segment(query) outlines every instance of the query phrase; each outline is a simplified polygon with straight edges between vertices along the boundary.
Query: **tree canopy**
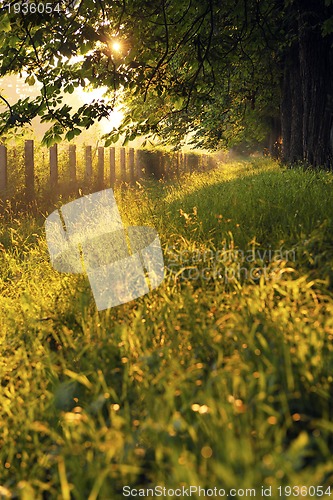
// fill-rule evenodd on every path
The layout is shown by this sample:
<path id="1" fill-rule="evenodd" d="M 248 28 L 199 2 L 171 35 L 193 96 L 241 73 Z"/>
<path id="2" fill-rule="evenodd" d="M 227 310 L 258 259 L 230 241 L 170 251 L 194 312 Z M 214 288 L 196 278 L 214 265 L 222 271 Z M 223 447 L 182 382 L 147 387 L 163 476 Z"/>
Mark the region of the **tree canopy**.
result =
<path id="1" fill-rule="evenodd" d="M 120 100 L 127 109 L 121 126 L 110 133 L 106 140 L 107 145 L 123 136 L 125 143 L 139 135 L 155 136 L 170 144 L 180 145 L 185 135 L 189 133 L 194 146 L 213 149 L 243 141 L 261 141 L 270 133 L 271 150 L 281 135 L 283 143 L 283 156 L 286 161 L 305 160 L 314 165 L 328 165 L 331 157 L 330 138 L 333 112 L 332 101 L 331 55 L 333 22 L 332 0 L 207 0 L 117 0 L 110 2 L 103 0 L 62 1 L 43 4 L 52 6 L 51 11 L 39 12 L 37 4 L 14 1 L 2 4 L 0 19 L 0 75 L 23 72 L 29 85 L 40 85 L 40 96 L 9 103 L 4 95 L 0 97 L 6 108 L 0 117 L 2 135 L 10 128 L 20 126 L 38 115 L 52 124 L 44 139 L 46 144 L 72 139 L 95 121 L 108 116 Z M 107 97 L 75 108 L 64 102 L 64 95 L 73 93 L 78 86 L 107 87 Z"/>

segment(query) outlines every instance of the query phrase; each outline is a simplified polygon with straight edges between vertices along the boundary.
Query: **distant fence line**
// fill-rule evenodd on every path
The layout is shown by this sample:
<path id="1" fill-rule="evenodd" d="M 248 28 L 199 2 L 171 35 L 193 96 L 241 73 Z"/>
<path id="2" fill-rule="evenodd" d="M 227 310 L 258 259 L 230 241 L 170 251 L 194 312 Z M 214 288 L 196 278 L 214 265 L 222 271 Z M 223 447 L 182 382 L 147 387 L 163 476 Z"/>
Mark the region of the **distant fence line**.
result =
<path id="1" fill-rule="evenodd" d="M 78 186 L 80 182 L 93 183 L 95 188 L 102 189 L 107 186 L 113 187 L 118 182 L 132 184 L 141 179 L 151 177 L 158 179 L 174 177 L 186 172 L 191 173 L 199 170 L 203 171 L 212 168 L 213 162 L 211 155 L 178 152 L 170 153 L 121 147 L 97 148 L 97 164 L 94 170 L 93 165 L 93 155 L 92 146 L 84 146 L 84 169 L 83 178 L 79 178 L 78 174 L 77 145 L 69 145 L 67 152 L 67 174 L 69 186 L 73 188 Z M 27 199 L 34 199 L 36 192 L 35 186 L 36 182 L 35 167 L 35 146 L 33 140 L 26 140 L 24 146 L 24 191 Z M 49 148 L 49 167 L 48 184 L 52 191 L 61 193 L 63 185 L 59 170 L 58 144 Z M 8 151 L 6 146 L 0 144 L 0 198 L 4 198 L 8 193 Z M 16 154 L 16 148 L 14 148 L 14 157 Z M 45 157 L 43 153 L 43 162 Z"/>

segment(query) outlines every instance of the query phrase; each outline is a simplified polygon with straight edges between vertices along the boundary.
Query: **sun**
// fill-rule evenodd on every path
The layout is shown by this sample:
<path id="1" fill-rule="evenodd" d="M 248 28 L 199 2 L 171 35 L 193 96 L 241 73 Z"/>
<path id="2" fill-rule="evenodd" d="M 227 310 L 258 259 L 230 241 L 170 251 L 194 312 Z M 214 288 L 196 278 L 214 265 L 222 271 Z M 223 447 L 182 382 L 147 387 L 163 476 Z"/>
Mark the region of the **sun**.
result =
<path id="1" fill-rule="evenodd" d="M 113 51 L 118 52 L 120 52 L 122 47 L 121 46 L 120 42 L 116 41 L 115 40 L 112 44 L 112 47 Z"/>

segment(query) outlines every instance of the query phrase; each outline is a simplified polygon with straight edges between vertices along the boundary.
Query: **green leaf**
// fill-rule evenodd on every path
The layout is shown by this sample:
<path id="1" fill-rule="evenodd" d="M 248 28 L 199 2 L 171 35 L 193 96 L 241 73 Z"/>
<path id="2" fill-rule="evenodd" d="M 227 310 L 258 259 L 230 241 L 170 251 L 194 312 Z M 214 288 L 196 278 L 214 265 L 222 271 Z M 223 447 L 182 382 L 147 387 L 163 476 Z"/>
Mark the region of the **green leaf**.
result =
<path id="1" fill-rule="evenodd" d="M 35 85 L 36 81 L 34 75 L 30 75 L 26 78 L 25 82 L 30 86 L 31 86 Z"/>
<path id="2" fill-rule="evenodd" d="M 60 135 L 56 134 L 53 138 L 53 144 L 57 143 L 61 143 L 62 141 L 62 137 Z"/>
<path id="3" fill-rule="evenodd" d="M 73 130 L 71 130 L 67 132 L 65 136 L 65 139 L 69 141 L 71 141 L 74 137 L 75 135 Z"/>
<path id="4" fill-rule="evenodd" d="M 89 42 L 83 43 L 80 47 L 80 51 L 82 55 L 84 55 L 88 53 L 89 51 L 93 49 L 94 45 L 91 41 L 87 41 Z"/>
<path id="5" fill-rule="evenodd" d="M 70 84 L 66 86 L 64 90 L 67 93 L 71 94 L 73 93 L 75 89 L 73 84 Z"/>
<path id="6" fill-rule="evenodd" d="M 185 101 L 184 97 L 182 97 L 178 98 L 174 103 L 173 106 L 175 110 L 180 110 L 184 107 L 184 103 Z"/>
<path id="7" fill-rule="evenodd" d="M 8 14 L 4 14 L 1 20 L 0 21 L 0 31 L 7 33 L 11 31 L 11 27 L 10 20 Z"/>
<path id="8" fill-rule="evenodd" d="M 331 17 L 324 21 L 322 28 L 322 32 L 323 36 L 329 35 L 329 34 L 333 33 L 333 17 Z"/>

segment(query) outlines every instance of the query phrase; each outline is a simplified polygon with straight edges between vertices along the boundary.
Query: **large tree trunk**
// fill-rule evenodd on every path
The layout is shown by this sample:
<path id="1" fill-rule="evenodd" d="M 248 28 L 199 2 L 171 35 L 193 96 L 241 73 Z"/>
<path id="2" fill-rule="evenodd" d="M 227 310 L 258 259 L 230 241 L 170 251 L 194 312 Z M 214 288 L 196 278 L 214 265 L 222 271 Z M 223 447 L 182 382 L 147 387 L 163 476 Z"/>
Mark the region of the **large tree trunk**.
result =
<path id="1" fill-rule="evenodd" d="M 290 162 L 293 163 L 302 159 L 304 153 L 303 146 L 303 124 L 304 108 L 303 104 L 300 71 L 299 48 L 297 42 L 293 48 L 292 46 L 292 60 L 293 64 L 290 70 L 291 103 L 291 124 L 290 147 Z"/>
<path id="2" fill-rule="evenodd" d="M 333 94 L 332 55 L 332 36 L 322 37 L 322 23 L 330 14 L 324 4 L 324 0 L 299 0 L 292 4 L 291 16 L 295 19 L 295 31 L 298 35 L 298 39 L 285 52 L 281 102 L 281 116 L 283 147 L 282 157 L 284 161 L 291 164 L 299 160 L 304 161 L 314 166 L 330 166 L 332 151 L 330 136 L 332 125 L 333 110 L 331 104 Z"/>
<path id="3" fill-rule="evenodd" d="M 281 99 L 281 122 L 282 144 L 282 160 L 287 164 L 290 160 L 290 150 L 291 128 L 291 95 L 290 80 L 288 66 L 285 60 L 284 67 L 284 72 L 282 80 Z"/>
<path id="4" fill-rule="evenodd" d="M 281 112 L 281 117 L 283 144 L 283 152 L 282 157 L 284 161 L 292 164 L 303 159 L 303 107 L 302 92 L 300 74 L 299 47 L 296 42 L 289 50 L 284 63 L 284 71 L 282 89 Z"/>
<path id="5" fill-rule="evenodd" d="M 330 162 L 331 150 L 330 143 L 331 111 L 328 104 L 332 91 L 332 78 L 331 37 L 323 37 L 321 31 L 322 22 L 325 18 L 324 7 L 317 1 L 311 1 L 305 2 L 307 9 L 299 14 L 299 28 L 300 64 L 302 87 L 302 94 L 304 110 L 303 115 L 303 151 L 304 159 L 313 166 L 328 166 Z"/>
<path id="6" fill-rule="evenodd" d="M 269 134 L 267 138 L 267 148 L 270 155 L 274 158 L 280 158 L 281 154 L 281 122 L 280 117 L 273 116 L 275 117 L 270 117 L 269 122 Z"/>

